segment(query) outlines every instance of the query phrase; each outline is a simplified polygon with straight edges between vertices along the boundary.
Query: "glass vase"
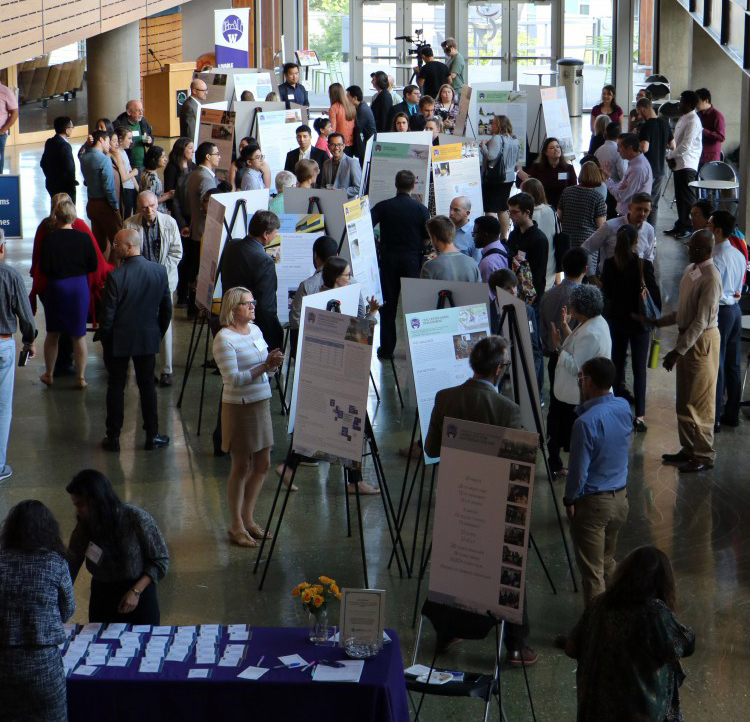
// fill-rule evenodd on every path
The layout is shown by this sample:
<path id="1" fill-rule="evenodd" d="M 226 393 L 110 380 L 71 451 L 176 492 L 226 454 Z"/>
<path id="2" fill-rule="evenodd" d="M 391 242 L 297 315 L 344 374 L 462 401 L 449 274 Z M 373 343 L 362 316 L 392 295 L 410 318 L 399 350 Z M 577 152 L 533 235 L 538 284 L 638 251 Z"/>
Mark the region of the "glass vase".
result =
<path id="1" fill-rule="evenodd" d="M 330 634 L 330 630 L 327 609 L 321 609 L 314 612 L 309 612 L 309 640 L 314 644 L 324 644 L 328 641 Z"/>

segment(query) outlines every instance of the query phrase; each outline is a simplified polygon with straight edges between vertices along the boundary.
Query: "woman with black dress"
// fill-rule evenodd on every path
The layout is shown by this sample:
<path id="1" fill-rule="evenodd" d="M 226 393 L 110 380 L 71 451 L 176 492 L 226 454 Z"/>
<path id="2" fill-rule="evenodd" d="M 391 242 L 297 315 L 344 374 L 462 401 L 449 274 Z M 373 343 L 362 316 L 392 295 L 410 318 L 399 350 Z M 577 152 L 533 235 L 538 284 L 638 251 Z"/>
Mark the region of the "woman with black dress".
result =
<path id="1" fill-rule="evenodd" d="M 192 139 L 185 137 L 180 137 L 175 142 L 169 154 L 167 164 L 164 170 L 164 192 L 176 191 L 178 182 L 182 176 L 186 177 L 196 166 L 192 159 L 194 150 L 194 144 Z M 168 211 L 174 216 L 174 198 L 167 200 L 166 205 Z M 179 228 L 186 227 L 176 218 Z"/>
<path id="2" fill-rule="evenodd" d="M 658 308 L 662 304 L 652 263 L 637 256 L 638 233 L 634 226 L 626 223 L 618 230 L 614 256 L 605 261 L 601 277 L 602 289 L 605 300 L 604 316 L 609 325 L 612 342 L 612 360 L 617 370 L 613 390 L 616 395 L 631 399 L 635 407 L 634 428 L 636 432 L 644 432 L 648 429 L 644 422 L 645 408 L 647 367 L 650 331 L 632 318 L 632 314 L 641 314 L 641 296 L 647 291 Z M 625 368 L 628 346 L 631 352 L 634 390 L 632 397 L 625 387 Z"/>
<path id="3" fill-rule="evenodd" d="M 58 204 L 55 210 L 55 218 L 59 228 L 43 237 L 40 261 L 40 270 L 48 280 L 41 297 L 44 308 L 47 332 L 44 345 L 45 372 L 39 378 L 48 388 L 53 382 L 53 374 L 58 351 L 59 336 L 62 332 L 72 337 L 73 353 L 76 376 L 76 388 L 83 389 L 87 386 L 85 372 L 87 356 L 86 325 L 90 299 L 88 274 L 97 270 L 98 264 L 97 255 L 87 234 L 73 229 L 72 225 L 76 218 L 75 206 L 68 200 Z"/>

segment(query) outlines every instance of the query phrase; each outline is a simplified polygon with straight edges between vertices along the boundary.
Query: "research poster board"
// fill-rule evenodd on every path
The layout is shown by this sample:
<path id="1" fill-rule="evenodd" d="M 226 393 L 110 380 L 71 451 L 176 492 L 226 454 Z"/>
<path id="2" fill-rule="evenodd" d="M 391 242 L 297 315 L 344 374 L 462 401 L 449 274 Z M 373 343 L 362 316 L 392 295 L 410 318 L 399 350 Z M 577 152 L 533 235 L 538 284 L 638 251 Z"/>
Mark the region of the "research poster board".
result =
<path id="1" fill-rule="evenodd" d="M 372 155 L 372 150 L 375 138 L 375 136 L 371 136 L 366 143 L 363 161 L 363 164 L 360 183 L 359 196 L 362 196 L 367 194 L 370 167 Z"/>
<path id="2" fill-rule="evenodd" d="M 478 109 L 477 105 L 479 92 L 484 91 L 513 91 L 515 83 L 512 81 L 498 81 L 490 83 L 472 83 L 472 92 L 469 100 L 469 104 L 467 116 L 467 126 L 464 133 L 465 137 L 477 138 Z"/>
<path id="3" fill-rule="evenodd" d="M 540 88 L 541 101 L 545 124 L 546 133 L 544 137 L 554 137 L 559 140 L 563 155 L 567 157 L 575 157 L 575 152 L 566 94 L 564 86 Z"/>
<path id="4" fill-rule="evenodd" d="M 230 232 L 232 238 L 244 238 L 247 234 L 247 226 L 252 215 L 258 210 L 267 210 L 269 195 L 266 189 L 215 194 L 210 198 L 201 246 L 201 251 L 196 293 L 196 304 L 207 310 L 211 310 L 213 302 L 220 302 L 223 294 L 220 276 L 217 280 L 217 273 L 221 256 L 227 237 L 227 227 L 231 222 Z M 241 210 L 234 217 L 234 211 L 238 201 L 244 201 L 247 214 L 247 221 Z"/>
<path id="5" fill-rule="evenodd" d="M 481 161 L 477 144 L 466 145 L 458 142 L 445 145 L 432 146 L 432 175 L 434 186 L 436 213 L 448 216 L 452 199 L 461 196 L 467 196 L 471 201 L 471 211 L 473 219 L 484 214 L 481 183 Z"/>
<path id="6" fill-rule="evenodd" d="M 359 283 L 366 298 L 374 297 L 382 305 L 383 299 L 380 281 L 378 261 L 368 195 L 343 204 L 347 233 L 347 241 L 349 249 L 350 264 L 354 282 Z"/>
<path id="7" fill-rule="evenodd" d="M 258 70 L 256 73 L 249 70 L 246 72 L 237 72 L 233 74 L 234 84 L 234 101 L 240 101 L 241 96 L 244 91 L 251 91 L 256 102 L 264 102 L 269 93 L 274 92 L 275 88 L 271 71 L 263 70 Z"/>
<path id="8" fill-rule="evenodd" d="M 421 145 L 382 142 L 378 139 L 374 144 L 370 168 L 369 195 L 372 206 L 382 200 L 396 196 L 395 179 L 397 173 L 402 170 L 409 170 L 413 172 L 416 178 L 416 182 L 412 197 L 427 206 L 429 194 L 429 179 L 431 142 Z"/>
<path id="9" fill-rule="evenodd" d="M 520 145 L 519 161 L 524 165 L 526 164 L 526 133 L 528 109 L 528 97 L 526 91 L 502 90 L 479 90 L 477 94 L 477 109 L 476 122 L 478 140 L 488 140 L 492 134 L 491 124 L 494 117 L 504 115 L 508 117 L 513 128 L 513 134 L 518 138 Z"/>
<path id="10" fill-rule="evenodd" d="M 473 95 L 473 88 L 468 85 L 464 85 L 461 90 L 461 96 L 459 100 L 459 110 L 454 124 L 453 135 L 458 136 L 462 136 L 467 135 L 467 121 L 471 104 L 471 100 Z"/>
<path id="11" fill-rule="evenodd" d="M 259 111 L 256 118 L 257 127 L 256 136 L 271 171 L 272 184 L 278 172 L 284 170 L 287 153 L 291 150 L 299 147 L 296 140 L 296 130 L 302 122 L 302 114 L 299 108 L 271 111 Z"/>
<path id="12" fill-rule="evenodd" d="M 351 315 L 310 308 L 304 311 L 306 332 L 299 342 L 296 367 L 300 369 L 298 383 L 297 418 L 293 441 L 293 450 L 299 454 L 330 462 L 338 462 L 346 468 L 360 470 L 365 430 L 375 321 Z"/>
<path id="13" fill-rule="evenodd" d="M 346 191 L 341 189 L 323 189 L 290 187 L 284 190 L 284 212 L 288 214 L 323 213 L 326 228 L 319 235 L 325 234 L 334 238 L 342 246 L 340 255 L 350 262 L 349 247 L 346 241 L 346 224 L 343 207 L 348 200 Z M 311 209 L 311 199 L 316 199 L 317 203 Z"/>
<path id="14" fill-rule="evenodd" d="M 204 105 L 209 104 L 230 101 L 232 96 L 232 83 L 229 81 L 230 75 L 222 72 L 203 72 L 201 73 L 195 73 L 193 77 L 203 80 L 207 86 L 207 95 L 203 102 Z"/>
<path id="15" fill-rule="evenodd" d="M 518 383 L 517 395 L 515 388 L 513 397 L 518 398 L 523 426 L 527 429 L 533 430 L 537 428 L 534 413 L 536 407 L 537 416 L 542 424 L 544 418 L 541 411 L 540 397 L 537 385 L 531 339 L 531 329 L 526 310 L 526 305 L 521 299 L 499 288 L 495 289 L 496 297 L 495 301 L 499 317 L 502 318 L 504 307 L 510 306 L 514 307 L 521 342 L 520 347 L 516 344 L 512 344 L 512 350 L 510 375 L 512 384 L 516 379 Z M 521 352 L 522 352 L 531 377 L 531 394 L 524 379 Z M 504 338 L 510 339 L 509 323 L 507 319 L 501 324 L 500 333 Z"/>
<path id="16" fill-rule="evenodd" d="M 345 287 L 323 291 L 305 296 L 302 303 L 299 329 L 297 362 L 295 363 L 291 402 L 289 408 L 289 417 L 288 430 L 290 434 L 294 431 L 296 422 L 300 373 L 299 352 L 304 341 L 307 313 L 311 309 L 326 310 L 328 303 L 333 300 L 338 301 L 341 314 L 357 317 L 361 290 L 359 284 L 351 284 Z M 369 383 L 369 366 L 367 375 Z"/>
<path id="17" fill-rule="evenodd" d="M 235 153 L 238 154 L 239 143 L 242 138 L 248 136 L 257 137 L 257 127 L 253 127 L 257 109 L 258 113 L 262 112 L 285 111 L 287 105 L 283 102 L 269 102 L 257 101 L 234 101 L 233 108 L 235 115 Z M 307 109 L 300 105 L 292 103 L 291 110 L 299 110 L 302 120 L 300 124 L 308 122 Z M 297 147 L 295 134 L 294 142 L 287 150 Z"/>
<path id="18" fill-rule="evenodd" d="M 538 435 L 534 433 L 445 417 L 441 443 L 441 460 L 438 476 L 432 543 L 428 598 L 432 601 L 485 615 L 488 611 L 498 618 L 517 624 L 522 623 L 529 537 Z"/>
<path id="19" fill-rule="evenodd" d="M 216 146 L 221 156 L 218 167 L 215 171 L 217 177 L 221 180 L 227 180 L 232 160 L 232 152 L 234 136 L 235 113 L 230 111 L 224 111 L 217 109 L 210 109 L 203 106 L 201 110 L 196 149 L 203 142 L 211 142 Z"/>
<path id="20" fill-rule="evenodd" d="M 426 438 L 436 393 L 443 389 L 460 385 L 473 375 L 469 363 L 469 357 L 475 344 L 490 335 L 488 307 L 485 303 L 405 314 L 406 327 L 422 440 Z M 430 457 L 424 452 L 425 464 L 437 463 L 439 459 Z"/>
<path id="21" fill-rule="evenodd" d="M 277 314 L 281 324 L 288 323 L 292 300 L 301 282 L 315 273 L 312 257 L 312 245 L 322 232 L 323 216 L 319 214 L 285 215 L 279 217 L 282 225 L 273 241 L 265 247 L 266 253 L 273 259 L 277 278 Z"/>

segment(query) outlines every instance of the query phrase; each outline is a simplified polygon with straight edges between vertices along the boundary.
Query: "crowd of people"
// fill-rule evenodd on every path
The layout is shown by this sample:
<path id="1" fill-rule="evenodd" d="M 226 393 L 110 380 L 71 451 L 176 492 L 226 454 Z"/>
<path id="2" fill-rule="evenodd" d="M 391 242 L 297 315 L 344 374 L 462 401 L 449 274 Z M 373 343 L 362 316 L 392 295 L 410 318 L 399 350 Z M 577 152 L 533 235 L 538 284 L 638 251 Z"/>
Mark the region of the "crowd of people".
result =
<path id="1" fill-rule="evenodd" d="M 636 550 L 618 567 L 615 562 L 617 534 L 628 519 L 627 478 L 631 432 L 646 432 L 647 367 L 652 328 L 677 324 L 678 340 L 662 361 L 667 372 L 676 369 L 676 410 L 680 449 L 661 458 L 685 474 L 713 468 L 715 431 L 740 424 L 740 300 L 749 263 L 744 237 L 730 213 L 696 197 L 691 186 L 700 164 L 719 157 L 725 122 L 705 89 L 680 93 L 680 118 L 672 129 L 648 97 L 638 98 L 628 132 L 622 130 L 623 113 L 609 84 L 591 115 L 592 143 L 578 173 L 556 137 L 546 137 L 535 160 L 525 165 L 511 120 L 501 115 L 492 119 L 491 134 L 480 142 L 483 215 L 475 213 L 467 196 L 453 198 L 448 216 L 434 213 L 412 195 L 417 178 L 409 169 L 396 173 L 394 195 L 372 207 L 384 303 L 362 298 L 359 315 L 380 320 L 379 360 L 394 359 L 401 278 L 423 278 L 486 284 L 494 333 L 500 333 L 496 297 L 506 291 L 526 304 L 539 396 L 548 409 L 546 434 L 551 472 L 566 481 L 564 499 L 587 608 L 579 623 L 559 644 L 579 660 L 579 708 L 588 710 L 581 719 L 604 719 L 615 702 L 598 694 L 607 686 L 627 687 L 633 715 L 672 720 L 680 677 L 678 659 L 692 652 L 694 636 L 675 619 L 674 585 L 668 559 L 651 547 Z M 275 189 L 269 208 L 250 217 L 247 237 L 227 243 L 219 267 L 225 292 L 214 330 L 213 353 L 223 384 L 216 451 L 232 456 L 227 486 L 229 542 L 249 549 L 271 535 L 255 519 L 255 506 L 270 466 L 273 441 L 269 378 L 283 363 L 284 332 L 277 316 L 277 277 L 266 248 L 277 236 L 286 187 L 342 188 L 350 199 L 359 197 L 365 144 L 377 133 L 430 129 L 434 140 L 455 127 L 466 67 L 453 39 L 447 38 L 443 63 L 424 47 L 415 85 L 407 85 L 398 97 L 392 78 L 380 70 L 372 74 L 373 97 L 368 103 L 360 86 L 330 85 L 328 113 L 296 128 L 297 147 L 288 151 L 283 168 L 274 178 L 257 139 L 243 137 L 226 181 L 216 177 L 221 153 L 211 140 L 195 145 L 195 124 L 207 84 L 196 78 L 180 116 L 181 135 L 168 150 L 156 144 L 140 100 L 131 100 L 117 120 L 98 119 L 78 155 L 87 197 L 88 226 L 75 212 L 77 186 L 69 117 L 57 118 L 40 162 L 51 199 L 50 215 L 37 228 L 32 263 L 33 288 L 29 299 L 17 271 L 0 262 L 0 356 L 20 324 L 25 350 L 34 356 L 36 298 L 45 310 L 44 385 L 52 388 L 61 362 L 74 365 L 76 389 L 86 389 L 87 322 L 95 326 L 108 374 L 105 450 L 119 452 L 128 365 L 133 360 L 148 451 L 168 445 L 169 437 L 159 431 L 156 385 L 171 386 L 173 310 L 196 314 L 195 291 L 208 203 L 211 195 L 236 190 Z M 41 502 L 23 501 L 10 512 L 1 533 L 0 668 L 15 675 L 39 705 L 59 704 L 62 667 L 53 653 L 73 609 L 72 582 L 84 561 L 92 575 L 89 621 L 159 623 L 156 583 L 168 572 L 168 546 L 148 513 L 120 501 L 103 473 L 86 469 L 67 485 L 78 520 L 66 551 L 52 515 Z M 511 362 L 506 341 L 494 335 L 474 345 L 469 358 L 473 377 L 460 386 L 439 392 L 424 447 L 429 456 L 439 457 L 442 420 L 447 416 L 520 429 L 519 407 L 497 392 Z M 688 241 L 688 259 L 674 312 L 663 315 L 655 267 L 657 211 L 668 167 L 673 171 L 678 220 L 666 233 Z M 290 352 L 295 355 L 303 296 L 350 283 L 353 272 L 326 235 L 312 245 L 315 274 L 301 283 L 290 307 Z M 529 630 L 525 603 L 523 623 L 506 630 L 507 661 L 512 664 L 532 665 L 538 657 L 525 643 Z M 279 101 L 310 105 L 296 63 L 286 63 Z M 47 626 L 18 616 L 8 594 L 34 596 Z M 0 482 L 13 474 L 5 460 L 10 412 L 0 418 Z M 639 644 L 656 650 L 647 661 L 626 663 L 615 654 L 619 644 L 635 651 Z M 13 391 L 13 367 L 0 370 L 0 409 L 9 407 Z M 34 657 L 20 666 L 17 647 L 34 644 Z M 380 490 L 354 475 L 359 493 L 378 495 Z M 633 392 L 625 384 L 628 348 L 631 356 Z M 276 470 L 291 485 L 290 467 Z M 20 703 L 0 697 L 0 707 Z"/>

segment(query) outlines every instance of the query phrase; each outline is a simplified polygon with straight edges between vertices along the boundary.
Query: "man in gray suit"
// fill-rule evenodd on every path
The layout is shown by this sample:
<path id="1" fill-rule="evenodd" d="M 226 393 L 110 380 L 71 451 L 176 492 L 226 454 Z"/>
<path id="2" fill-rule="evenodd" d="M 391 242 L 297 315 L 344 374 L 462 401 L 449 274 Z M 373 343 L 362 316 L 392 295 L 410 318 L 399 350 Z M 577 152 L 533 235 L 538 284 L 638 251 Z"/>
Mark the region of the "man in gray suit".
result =
<path id="1" fill-rule="evenodd" d="M 358 161 L 344 154 L 344 137 L 339 133 L 331 133 L 328 139 L 328 146 L 332 157 L 324 162 L 319 179 L 320 188 L 336 188 L 346 190 L 349 200 L 358 197 L 361 178 L 361 168 Z"/>
<path id="2" fill-rule="evenodd" d="M 190 216 L 190 229 L 189 238 L 183 238 L 183 257 L 178 267 L 177 301 L 176 306 L 180 308 L 188 307 L 189 289 L 198 272 L 200 242 L 203 232 L 205 221 L 205 214 L 202 209 L 202 199 L 206 191 L 217 186 L 215 171 L 219 164 L 221 156 L 216 145 L 210 142 L 203 142 L 198 147 L 195 155 L 197 166 L 189 175 L 186 182 L 186 195 Z"/>
<path id="3" fill-rule="evenodd" d="M 195 79 L 191 82 L 190 89 L 190 95 L 181 107 L 179 115 L 180 127 L 180 136 L 189 138 L 195 143 L 195 129 L 199 119 L 201 107 L 207 96 L 207 85 L 203 80 Z"/>
<path id="4" fill-rule="evenodd" d="M 472 349 L 469 360 L 474 375 L 461 385 L 441 390 L 436 395 L 424 449 L 429 456 L 435 458 L 440 457 L 443 421 L 447 417 L 517 429 L 522 428 L 519 406 L 499 393 L 497 386 L 510 365 L 510 358 L 507 340 L 498 336 L 490 336 L 479 341 Z M 526 605 L 524 604 L 522 625 L 506 623 L 505 634 L 506 662 L 514 666 L 528 666 L 538 661 L 538 655 L 524 643 L 529 631 Z M 438 639 L 442 648 L 446 649 L 458 640 Z"/>
<path id="5" fill-rule="evenodd" d="M 109 274 L 105 285 L 100 323 L 94 340 L 102 340 L 105 365 L 108 372 L 106 435 L 102 443 L 104 449 L 115 452 L 120 450 L 119 438 L 124 416 L 124 393 L 129 363 L 132 357 L 139 392 L 146 439 L 145 449 L 149 451 L 169 444 L 169 436 L 159 434 L 156 390 L 154 380 L 155 356 L 171 320 L 172 308 L 167 271 L 161 264 L 148 261 L 141 255 L 141 234 L 135 230 L 129 229 L 117 232 L 113 245 L 114 253 L 122 261 L 121 266 Z"/>

